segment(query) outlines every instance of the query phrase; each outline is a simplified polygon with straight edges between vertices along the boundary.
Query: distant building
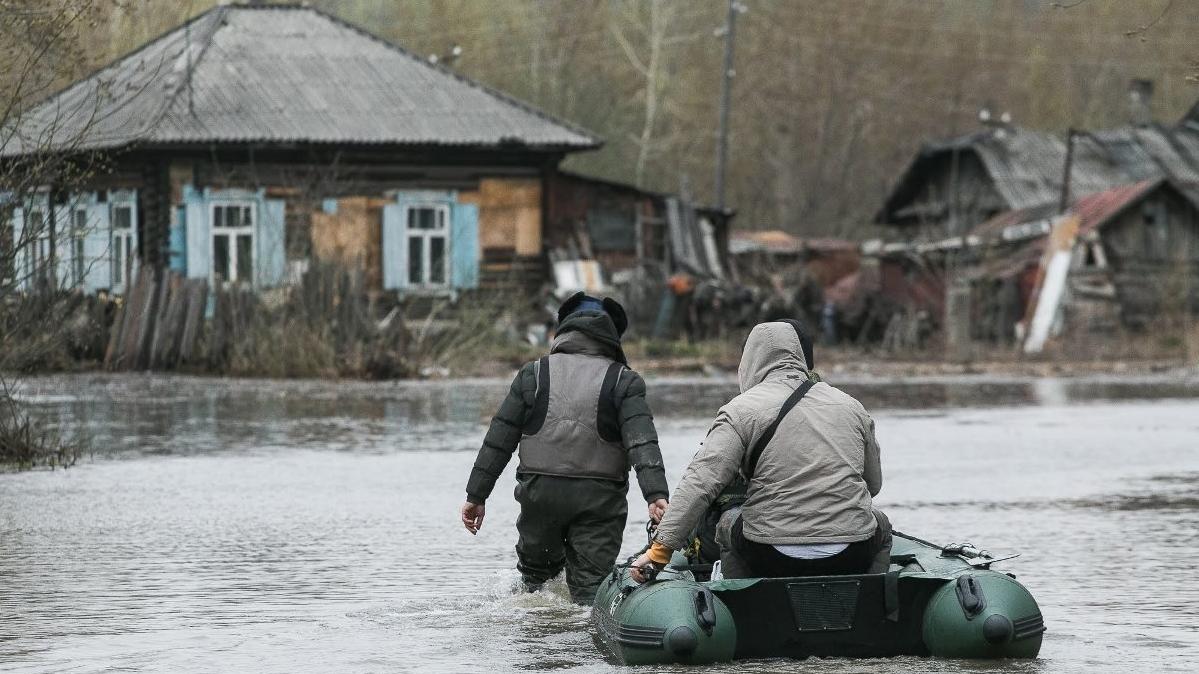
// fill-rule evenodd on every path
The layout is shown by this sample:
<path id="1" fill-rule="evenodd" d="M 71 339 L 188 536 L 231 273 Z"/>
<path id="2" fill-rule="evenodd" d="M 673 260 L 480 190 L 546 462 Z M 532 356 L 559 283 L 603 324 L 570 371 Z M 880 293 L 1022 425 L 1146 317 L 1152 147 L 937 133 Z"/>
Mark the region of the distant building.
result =
<path id="1" fill-rule="evenodd" d="M 1079 197 L 1063 216 L 1077 218 L 1077 231 L 1070 246 L 1071 255 L 1062 296 L 1062 328 L 1110 333 L 1123 328 L 1144 328 L 1169 309 L 1168 302 L 1177 301 L 1179 311 L 1199 310 L 1199 288 L 1188 282 L 1199 274 L 1199 202 L 1193 192 L 1163 178 L 1153 178 Z M 1003 341 L 1012 340 L 1016 323 L 1028 318 L 1043 279 L 1044 254 L 1054 224 L 1063 217 L 1045 209 L 1032 208 L 1004 213 L 975 228 L 971 235 L 975 247 L 961 273 L 974 287 L 972 333 L 975 338 Z M 1178 298 L 1169 297 L 1176 289 Z"/>
<path id="2" fill-rule="evenodd" d="M 548 255 L 580 227 L 589 234 L 595 256 L 618 268 L 642 257 L 677 265 L 680 256 L 666 249 L 671 238 L 667 196 L 557 171 L 566 155 L 600 147 L 597 136 L 468 79 L 318 10 L 294 6 L 228 5 L 212 9 L 44 101 L 21 118 L 16 140 L 0 154 L 0 161 L 17 162 L 43 151 L 109 156 L 111 170 L 69 190 L 53 185 L 7 206 L 13 235 L 36 230 L 43 239 L 22 254 L 17 271 L 26 279 L 49 273 L 58 284 L 123 294 L 139 264 L 168 269 L 215 284 L 267 289 L 292 282 L 315 260 L 331 261 L 364 270 L 369 288 L 408 294 L 441 294 L 482 287 L 537 287 L 552 278 Z M 710 212 L 713 236 L 724 245 L 729 214 Z"/>
<path id="3" fill-rule="evenodd" d="M 959 137 L 925 144 L 898 178 L 877 215 L 876 223 L 892 226 L 898 239 L 931 240 L 963 234 L 975 225 L 1002 212 L 1061 204 L 1063 181 L 1068 169 L 1071 184 L 1066 200 L 1146 179 L 1168 178 L 1189 192 L 1199 181 L 1199 103 L 1174 127 L 1150 122 L 1142 111 L 1132 115 L 1137 122 L 1126 127 L 1094 132 L 1078 132 L 1073 138 L 1073 153 L 1067 170 L 1067 140 L 1063 135 L 1002 124 Z M 1145 82 L 1134 82 L 1144 101 Z"/>

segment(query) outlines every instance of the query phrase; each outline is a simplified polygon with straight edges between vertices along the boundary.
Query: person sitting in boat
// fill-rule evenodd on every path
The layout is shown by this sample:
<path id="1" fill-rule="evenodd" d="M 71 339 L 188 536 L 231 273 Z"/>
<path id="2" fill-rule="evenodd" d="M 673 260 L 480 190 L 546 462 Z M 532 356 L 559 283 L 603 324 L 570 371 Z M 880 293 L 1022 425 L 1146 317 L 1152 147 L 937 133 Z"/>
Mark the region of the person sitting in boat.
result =
<path id="1" fill-rule="evenodd" d="M 720 409 L 703 445 L 686 470 L 649 549 L 633 563 L 632 577 L 642 583 L 644 565 L 664 566 L 674 550 L 686 548 L 692 531 L 718 496 L 742 477 L 745 481 L 745 500 L 727 538 L 732 549 L 720 551 L 725 577 L 778 577 L 885 572 L 889 561 L 890 522 L 871 505 L 883 482 L 873 420 L 857 400 L 813 375 L 812 337 L 798 320 L 761 323 L 752 329 L 744 348 L 739 369 L 740 394 Z"/>
<path id="2" fill-rule="evenodd" d="M 628 364 L 620 341 L 628 323 L 624 308 L 611 298 L 597 299 L 580 292 L 567 299 L 558 311 L 559 325 L 548 355 L 521 367 L 490 426 L 469 477 L 460 517 L 467 530 L 476 535 L 483 523 L 486 501 L 515 450 L 520 447 L 515 497 L 522 508 L 518 519 L 517 566 L 530 593 L 564 569 L 573 601 L 589 605 L 603 577 L 610 572 L 620 551 L 627 514 L 628 472 L 633 466 L 652 521 L 658 522 L 668 503 L 668 485 L 644 381 Z"/>

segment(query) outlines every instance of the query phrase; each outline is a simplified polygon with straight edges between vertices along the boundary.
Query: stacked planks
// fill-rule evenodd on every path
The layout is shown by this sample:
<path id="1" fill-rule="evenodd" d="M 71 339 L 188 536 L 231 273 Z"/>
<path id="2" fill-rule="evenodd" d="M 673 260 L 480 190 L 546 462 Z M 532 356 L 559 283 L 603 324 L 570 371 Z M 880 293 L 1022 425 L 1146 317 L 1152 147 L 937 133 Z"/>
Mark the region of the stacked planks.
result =
<path id="1" fill-rule="evenodd" d="M 208 287 L 205 279 L 185 279 L 172 272 L 158 272 L 146 266 L 140 270 L 116 315 L 105 356 L 105 367 L 110 370 L 174 369 L 192 360 L 203 323 L 208 297 Z"/>

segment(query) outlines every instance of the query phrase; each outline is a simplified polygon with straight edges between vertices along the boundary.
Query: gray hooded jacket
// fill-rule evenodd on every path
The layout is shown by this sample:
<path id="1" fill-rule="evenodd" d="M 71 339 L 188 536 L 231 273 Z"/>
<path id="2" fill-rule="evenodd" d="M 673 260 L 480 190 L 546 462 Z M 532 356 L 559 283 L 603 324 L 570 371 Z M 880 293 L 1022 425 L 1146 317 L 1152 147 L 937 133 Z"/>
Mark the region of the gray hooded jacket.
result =
<path id="1" fill-rule="evenodd" d="M 750 479 L 742 514 L 744 536 L 753 541 L 769 544 L 849 543 L 871 537 L 877 525 L 872 510 L 872 497 L 880 491 L 882 481 L 879 454 L 872 420 L 859 401 L 830 385 L 818 382 L 785 418 L 760 456 L 756 472 Z M 795 329 L 784 322 L 758 324 L 746 341 L 739 369 L 740 395 L 720 409 L 703 446 L 688 466 L 656 535 L 657 541 L 673 549 L 684 548 L 690 533 L 714 499 L 746 466 L 748 451 L 774 421 L 787 397 L 810 377 Z"/>

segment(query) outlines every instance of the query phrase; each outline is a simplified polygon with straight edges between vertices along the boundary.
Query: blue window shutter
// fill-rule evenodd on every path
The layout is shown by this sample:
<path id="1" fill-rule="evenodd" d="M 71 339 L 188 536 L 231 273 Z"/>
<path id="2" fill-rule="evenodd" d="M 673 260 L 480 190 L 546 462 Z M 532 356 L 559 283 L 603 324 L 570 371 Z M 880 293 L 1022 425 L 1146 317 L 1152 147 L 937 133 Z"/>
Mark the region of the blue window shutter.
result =
<path id="1" fill-rule="evenodd" d="M 88 292 L 110 289 L 111 284 L 110 232 L 111 228 L 109 203 L 95 203 L 94 201 L 87 206 L 87 227 L 84 238 L 85 278 L 84 286 Z"/>
<path id="2" fill-rule="evenodd" d="M 276 287 L 282 284 L 285 278 L 286 270 L 285 227 L 285 201 L 276 199 L 262 199 L 259 203 L 259 217 L 256 235 L 257 257 L 256 279 L 259 287 L 266 288 Z"/>
<path id="3" fill-rule="evenodd" d="M 186 233 L 185 240 L 187 278 L 208 279 L 210 268 L 209 258 L 211 244 L 210 240 L 211 224 L 209 220 L 208 202 L 201 193 L 197 192 L 189 187 L 185 187 L 184 192 Z"/>
<path id="4" fill-rule="evenodd" d="M 13 266 L 13 278 L 17 289 L 24 289 L 25 285 L 26 249 L 28 244 L 24 245 L 22 240 L 24 224 L 24 210 L 18 207 L 13 210 L 12 217 L 12 239 L 15 249 L 12 262 Z"/>
<path id="5" fill-rule="evenodd" d="M 176 208 L 176 219 L 170 230 L 168 258 L 170 271 L 186 276 L 187 263 L 186 254 L 187 249 L 186 234 L 186 207 L 182 206 Z"/>
<path id="6" fill-rule="evenodd" d="M 385 290 L 401 290 L 407 286 L 407 245 L 405 213 L 405 206 L 400 203 L 385 205 L 383 209 L 382 246 L 383 286 Z"/>
<path id="7" fill-rule="evenodd" d="M 478 207 L 473 204 L 453 204 L 451 208 L 451 217 L 452 221 L 450 243 L 452 254 L 452 283 L 455 288 L 474 288 L 478 287 L 479 264 Z"/>

